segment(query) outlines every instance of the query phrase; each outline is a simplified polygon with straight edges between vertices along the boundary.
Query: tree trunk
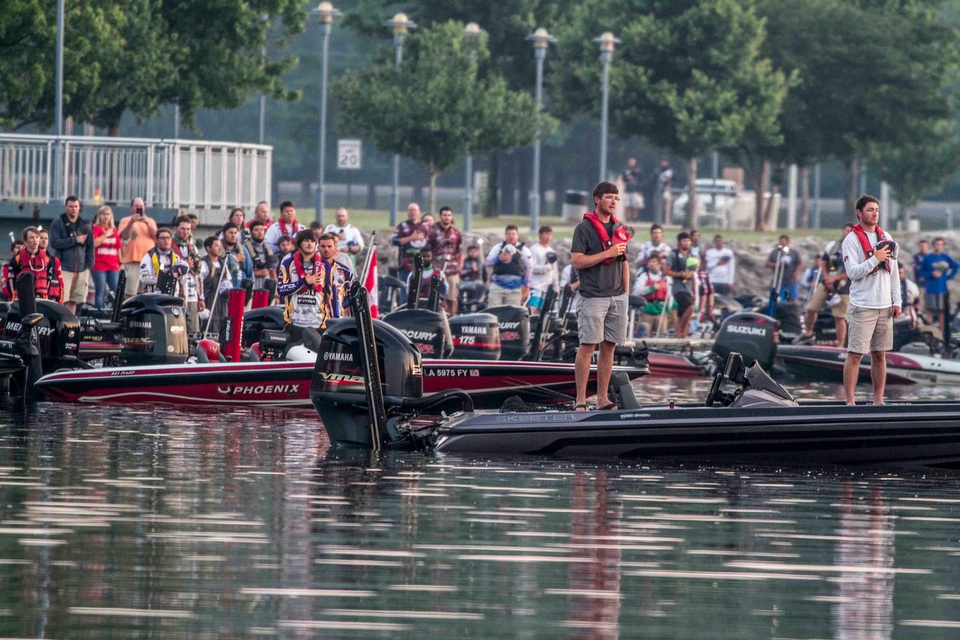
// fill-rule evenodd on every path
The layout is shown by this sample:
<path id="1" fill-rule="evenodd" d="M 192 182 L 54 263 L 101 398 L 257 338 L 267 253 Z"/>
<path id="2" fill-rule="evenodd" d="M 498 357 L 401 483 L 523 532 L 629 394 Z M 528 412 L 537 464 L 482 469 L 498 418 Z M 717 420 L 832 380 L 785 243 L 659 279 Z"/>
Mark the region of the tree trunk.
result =
<path id="1" fill-rule="evenodd" d="M 696 229 L 698 226 L 698 212 L 696 187 L 697 171 L 697 159 L 694 155 L 687 160 L 688 196 L 688 209 L 686 217 L 686 225 L 688 229 Z"/>
<path id="2" fill-rule="evenodd" d="M 804 165 L 800 171 L 800 227 L 804 229 L 809 229 L 810 223 L 809 217 L 810 193 L 810 169 L 809 165 Z"/>
<path id="3" fill-rule="evenodd" d="M 854 155 L 849 160 L 847 164 L 847 183 L 848 189 L 847 200 L 845 204 L 844 219 L 851 215 L 854 215 L 856 201 L 859 196 L 859 179 L 861 160 L 858 156 Z"/>
<path id="4" fill-rule="evenodd" d="M 764 188 L 769 167 L 769 160 L 765 155 L 759 160 L 754 174 L 755 206 L 755 230 L 760 231 L 764 231 L 768 228 L 767 223 L 764 219 Z"/>
<path id="5" fill-rule="evenodd" d="M 121 122 L 120 118 L 116 118 L 118 119 L 112 123 L 108 129 L 108 135 L 111 137 L 119 137 L 121 134 Z"/>
<path id="6" fill-rule="evenodd" d="M 773 181 L 775 176 L 781 176 L 781 181 L 784 173 L 782 170 L 783 165 L 778 165 L 781 169 L 774 172 L 774 175 L 770 177 L 770 194 L 763 212 L 764 229 L 770 229 L 770 223 L 774 220 L 774 216 L 780 216 L 780 207 L 775 212 L 772 205 L 776 199 L 782 185 L 778 182 Z"/>
<path id="7" fill-rule="evenodd" d="M 498 217 L 500 210 L 498 192 L 499 188 L 500 156 L 499 152 L 492 152 L 489 157 L 488 167 L 487 194 L 483 213 L 485 217 Z"/>
<path id="8" fill-rule="evenodd" d="M 429 207 L 428 211 L 433 214 L 436 210 L 436 184 L 441 172 L 436 169 L 435 165 L 431 160 L 429 172 Z"/>

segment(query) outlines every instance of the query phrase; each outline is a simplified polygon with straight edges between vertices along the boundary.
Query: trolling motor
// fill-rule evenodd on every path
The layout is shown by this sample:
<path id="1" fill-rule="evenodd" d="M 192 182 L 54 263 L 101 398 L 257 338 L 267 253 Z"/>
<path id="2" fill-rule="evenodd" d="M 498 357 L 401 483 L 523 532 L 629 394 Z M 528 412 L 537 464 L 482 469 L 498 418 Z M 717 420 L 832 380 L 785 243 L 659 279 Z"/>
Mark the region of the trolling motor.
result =
<path id="1" fill-rule="evenodd" d="M 418 308 L 420 288 L 423 270 L 423 258 L 419 253 L 414 256 L 414 267 L 406 284 L 407 288 L 407 309 L 414 310 Z"/>
<path id="2" fill-rule="evenodd" d="M 429 290 L 427 304 L 426 308 L 431 311 L 435 312 L 439 312 L 441 298 L 440 294 L 441 280 L 440 275 L 435 271 L 430 280 Z"/>
<path id="3" fill-rule="evenodd" d="M 553 287 L 549 287 L 544 295 L 542 307 L 539 314 L 534 334 L 529 359 L 535 361 L 540 361 L 542 354 L 542 344 L 545 327 L 549 322 L 550 316 L 557 299 L 557 295 L 556 291 Z"/>

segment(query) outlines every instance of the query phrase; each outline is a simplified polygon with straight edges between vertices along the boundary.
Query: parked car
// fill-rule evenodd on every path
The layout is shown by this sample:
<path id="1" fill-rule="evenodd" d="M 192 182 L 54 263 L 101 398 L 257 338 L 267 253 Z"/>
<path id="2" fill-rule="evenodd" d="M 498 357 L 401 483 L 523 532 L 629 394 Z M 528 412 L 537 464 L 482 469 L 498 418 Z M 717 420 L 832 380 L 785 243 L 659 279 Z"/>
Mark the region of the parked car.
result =
<path id="1" fill-rule="evenodd" d="M 696 179 L 697 203 L 697 211 L 700 223 L 712 226 L 723 226 L 734 206 L 739 189 L 737 183 L 732 180 L 706 178 Z M 683 225 L 688 210 L 689 190 L 685 188 L 676 190 L 676 195 L 672 211 L 672 222 Z"/>

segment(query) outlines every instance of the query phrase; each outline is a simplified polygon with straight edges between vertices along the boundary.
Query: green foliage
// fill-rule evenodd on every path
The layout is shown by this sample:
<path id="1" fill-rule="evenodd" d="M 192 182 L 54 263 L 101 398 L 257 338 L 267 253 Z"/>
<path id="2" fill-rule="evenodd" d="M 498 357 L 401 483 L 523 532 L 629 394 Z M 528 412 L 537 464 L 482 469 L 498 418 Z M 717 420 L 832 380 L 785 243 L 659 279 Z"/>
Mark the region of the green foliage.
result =
<path id="1" fill-rule="evenodd" d="M 532 97 L 528 93 L 511 91 L 502 77 L 492 74 L 480 78 L 478 68 L 490 56 L 483 36 L 473 43 L 464 42 L 462 24 L 450 22 L 420 31 L 408 37 L 403 62 L 398 70 L 387 52 L 362 71 L 347 73 L 330 87 L 341 108 L 339 127 L 343 132 L 360 134 L 373 142 L 379 151 L 409 157 L 429 169 L 433 185 L 439 173 L 461 162 L 469 152 L 478 153 L 496 150 L 510 150 L 534 142 L 539 130 L 544 136 L 553 130 L 554 119 L 536 110 Z"/>
<path id="2" fill-rule="evenodd" d="M 356 28 L 363 33 L 385 35 L 389 33 L 389 27 L 382 26 L 397 12 L 404 12 L 422 28 L 454 21 L 463 23 L 476 22 L 487 34 L 490 56 L 486 63 L 505 77 L 512 89 L 532 88 L 534 76 L 534 58 L 532 44 L 524 39 L 540 26 L 552 30 L 569 19 L 569 11 L 579 3 L 574 0 L 487 0 L 480 2 L 473 0 L 406 0 L 399 2 L 388 0 L 360 0 L 355 10 L 347 12 L 345 23 Z"/>
<path id="3" fill-rule="evenodd" d="M 283 46 L 290 34 L 302 31 L 306 15 L 297 0 L 128 0 L 120 4 L 113 0 L 67 0 L 65 16 L 64 115 L 102 127 L 115 127 L 126 110 L 142 117 L 155 116 L 161 103 L 180 103 L 183 121 L 189 124 L 199 108 L 231 108 L 241 105 L 252 92 L 264 92 L 279 98 L 295 98 L 282 89 L 282 75 L 297 62 L 289 56 L 267 64 L 261 52 L 270 35 L 275 43 Z M 48 0 L 7 0 L 0 15 L 0 127 L 14 129 L 35 123 L 47 126 L 53 121 L 54 103 L 56 27 L 56 3 Z"/>

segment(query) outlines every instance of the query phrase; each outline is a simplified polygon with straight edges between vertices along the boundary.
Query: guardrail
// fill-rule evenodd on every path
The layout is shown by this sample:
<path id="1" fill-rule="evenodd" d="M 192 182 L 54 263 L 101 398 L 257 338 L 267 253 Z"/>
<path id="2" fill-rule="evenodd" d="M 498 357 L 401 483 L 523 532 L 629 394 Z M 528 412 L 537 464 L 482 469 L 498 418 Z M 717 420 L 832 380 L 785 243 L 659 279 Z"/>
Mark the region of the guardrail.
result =
<path id="1" fill-rule="evenodd" d="M 148 207 L 203 209 L 253 208 L 260 200 L 270 200 L 272 176 L 272 146 L 201 140 L 116 138 L 88 136 L 50 136 L 23 134 L 0 134 L 0 200 L 20 202 L 42 202 L 61 201 L 73 193 L 86 203 L 126 203 L 136 197 L 143 197 Z"/>

